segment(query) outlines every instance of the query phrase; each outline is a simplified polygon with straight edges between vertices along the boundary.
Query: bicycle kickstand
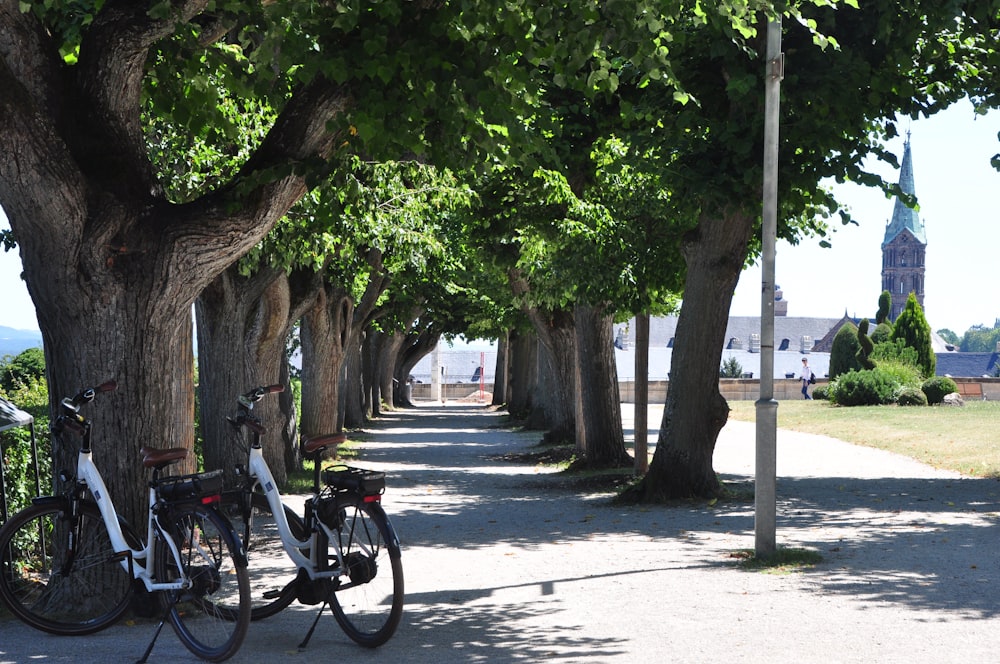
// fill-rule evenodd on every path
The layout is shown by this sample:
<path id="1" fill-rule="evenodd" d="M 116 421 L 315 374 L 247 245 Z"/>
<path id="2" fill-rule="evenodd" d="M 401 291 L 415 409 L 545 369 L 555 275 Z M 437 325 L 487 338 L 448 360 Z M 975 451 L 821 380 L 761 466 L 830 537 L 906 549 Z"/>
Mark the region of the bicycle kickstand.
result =
<path id="1" fill-rule="evenodd" d="M 319 621 L 327 607 L 331 605 L 329 597 L 324 600 L 318 613 L 315 619 L 302 642 L 297 647 L 299 651 L 303 651 L 307 646 L 317 626 Z M 331 610 L 332 612 L 332 605 Z"/>
<path id="2" fill-rule="evenodd" d="M 166 607 L 152 638 L 145 652 L 136 664 L 146 664 L 147 660 L 153 649 L 155 643 L 168 617 L 170 612 L 176 604 L 176 597 L 172 603 L 166 603 Z"/>

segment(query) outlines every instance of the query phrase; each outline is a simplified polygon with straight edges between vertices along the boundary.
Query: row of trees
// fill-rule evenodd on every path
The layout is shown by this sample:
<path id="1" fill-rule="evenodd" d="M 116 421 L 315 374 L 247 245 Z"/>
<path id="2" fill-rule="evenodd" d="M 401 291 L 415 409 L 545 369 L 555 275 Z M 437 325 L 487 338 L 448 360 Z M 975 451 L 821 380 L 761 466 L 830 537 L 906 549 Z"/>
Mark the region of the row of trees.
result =
<path id="1" fill-rule="evenodd" d="M 670 391 L 653 463 L 636 495 L 647 500 L 718 492 L 711 454 L 728 411 L 717 382 L 729 303 L 740 271 L 759 251 L 763 109 L 763 29 L 773 4 L 723 0 L 712 7 L 641 0 L 614 2 L 345 2 L 318 6 L 311 1 L 83 0 L 29 3 L 0 2 L 0 117 L 0 202 L 8 214 L 44 339 L 52 399 L 114 376 L 122 387 L 94 408 L 103 437 L 136 443 L 109 447 L 100 463 L 117 469 L 112 488 L 131 517 L 142 501 L 138 443 L 193 444 L 192 307 L 197 312 L 198 356 L 206 465 L 229 467 L 232 453 L 222 416 L 247 385 L 288 381 L 284 346 L 297 327 L 303 366 L 301 428 L 309 434 L 354 423 L 393 399 L 393 383 L 440 335 L 459 332 L 507 339 L 511 410 L 539 419 L 552 437 L 572 438 L 590 464 L 625 464 L 610 334 L 612 320 L 680 307 Z M 851 221 L 820 183 L 830 177 L 894 188 L 860 168 L 866 154 L 895 163 L 880 141 L 896 134 L 895 113 L 929 114 L 964 96 L 995 106 L 1000 1 L 834 3 L 812 0 L 779 5 L 786 12 L 779 234 L 794 241 L 823 233 L 833 217 Z M 267 453 L 274 469 L 296 464 L 290 401 L 264 413 L 274 435 Z"/>
<path id="2" fill-rule="evenodd" d="M 942 338 L 962 352 L 995 352 L 1000 346 L 1000 319 L 997 319 L 991 328 L 981 324 L 972 326 L 959 337 L 955 332 L 949 329 L 943 329 L 936 331 Z"/>

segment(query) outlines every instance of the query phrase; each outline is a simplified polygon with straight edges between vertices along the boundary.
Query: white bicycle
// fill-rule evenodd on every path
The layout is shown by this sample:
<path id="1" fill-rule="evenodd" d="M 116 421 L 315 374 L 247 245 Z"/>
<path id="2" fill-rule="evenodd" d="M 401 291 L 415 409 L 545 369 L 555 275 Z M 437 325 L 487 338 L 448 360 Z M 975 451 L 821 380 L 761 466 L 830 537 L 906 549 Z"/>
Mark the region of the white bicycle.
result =
<path id="1" fill-rule="evenodd" d="M 238 536 L 216 505 L 221 498 L 222 471 L 177 477 L 160 477 L 163 469 L 187 456 L 186 448 L 155 449 L 142 447 L 143 467 L 152 469 L 145 543 L 132 526 L 118 514 L 92 456 L 91 422 L 79 414 L 80 407 L 94 399 L 97 394 L 116 389 L 112 381 L 62 400 L 59 415 L 52 427 L 54 439 L 66 443 L 68 430 L 82 436 L 75 475 L 63 470 L 59 476 L 66 489 L 62 494 L 35 498 L 30 506 L 11 517 L 0 529 L 0 598 L 18 618 L 34 628 L 58 635 L 80 635 L 96 632 L 115 623 L 127 612 L 135 591 L 157 593 L 164 614 L 141 661 L 146 661 L 165 621 L 169 620 L 184 645 L 199 658 L 222 662 L 238 651 L 249 628 L 250 596 L 245 552 Z"/>
<path id="2" fill-rule="evenodd" d="M 278 487 L 263 455 L 260 437 L 264 429 L 251 410 L 264 395 L 284 390 L 281 385 L 257 387 L 238 398 L 238 415 L 228 420 L 236 427 L 251 430 L 247 467 L 236 469 L 243 479 L 241 488 L 225 493 L 222 507 L 245 543 L 248 552 L 253 620 L 275 615 L 294 601 L 322 606 L 300 647 L 304 649 L 328 604 L 338 624 L 351 639 L 361 645 L 374 648 L 386 642 L 398 627 L 402 615 L 404 594 L 400 542 L 380 502 L 385 485 L 385 474 L 342 466 L 321 469 L 323 452 L 345 440 L 344 434 L 330 434 L 302 439 L 302 451 L 315 462 L 312 495 L 305 501 L 303 518 L 283 504 Z"/>

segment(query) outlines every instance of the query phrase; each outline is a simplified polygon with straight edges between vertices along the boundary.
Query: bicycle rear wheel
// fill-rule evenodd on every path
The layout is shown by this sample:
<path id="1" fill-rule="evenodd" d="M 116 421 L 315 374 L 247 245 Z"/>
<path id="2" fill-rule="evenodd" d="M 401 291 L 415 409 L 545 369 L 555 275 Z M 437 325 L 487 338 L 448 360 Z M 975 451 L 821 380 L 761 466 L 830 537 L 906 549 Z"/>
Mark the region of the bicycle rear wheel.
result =
<path id="1" fill-rule="evenodd" d="M 340 508 L 340 519 L 330 543 L 331 548 L 338 547 L 346 570 L 335 585 L 331 607 L 338 624 L 351 639 L 363 646 L 373 648 L 383 644 L 395 633 L 402 616 L 404 594 L 400 547 L 396 536 L 379 502 L 366 502 L 362 497 L 348 494 L 337 497 Z M 330 551 L 332 564 L 336 561 L 334 552 Z"/>
<path id="2" fill-rule="evenodd" d="M 233 535 L 230 524 L 214 510 L 203 506 L 192 504 L 173 506 L 158 516 L 159 525 L 174 542 L 179 550 L 181 570 L 166 541 L 158 541 L 155 559 L 157 581 L 168 582 L 184 576 L 191 585 L 183 590 L 163 592 L 163 600 L 169 610 L 169 619 L 179 638 L 190 651 L 199 657 L 211 661 L 223 661 L 237 652 L 247 634 L 250 618 L 249 581 L 241 544 Z"/>
<path id="3" fill-rule="evenodd" d="M 56 635 L 82 635 L 99 631 L 116 622 L 127 611 L 132 593 L 132 582 L 128 573 L 117 558 L 97 506 L 89 502 L 81 503 L 75 529 L 66 500 L 51 500 L 27 507 L 10 518 L 0 529 L 0 597 L 15 615 L 30 626 Z M 123 520 L 123 531 L 132 543 L 139 539 Z M 75 541 L 75 552 L 70 552 L 70 541 Z"/>
<path id="4" fill-rule="evenodd" d="M 258 620 L 272 616 L 287 607 L 296 599 L 296 581 L 298 569 L 285 552 L 278 527 L 271 508 L 264 494 L 254 492 L 250 495 L 249 513 L 246 519 L 244 500 L 247 496 L 241 492 L 235 492 L 224 496 L 220 509 L 231 522 L 235 531 L 242 539 L 247 553 L 251 595 L 251 620 Z M 300 517 L 286 506 L 282 506 L 292 536 L 299 540 L 306 540 L 305 528 Z"/>

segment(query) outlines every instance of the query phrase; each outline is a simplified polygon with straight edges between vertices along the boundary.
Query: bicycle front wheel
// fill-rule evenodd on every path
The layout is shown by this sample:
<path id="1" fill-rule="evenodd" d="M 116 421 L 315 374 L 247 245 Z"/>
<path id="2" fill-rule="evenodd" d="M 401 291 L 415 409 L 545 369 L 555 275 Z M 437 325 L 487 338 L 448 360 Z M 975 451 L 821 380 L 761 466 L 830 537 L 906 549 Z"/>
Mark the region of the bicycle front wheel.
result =
<path id="1" fill-rule="evenodd" d="M 57 635 L 81 635 L 96 632 L 116 622 L 128 608 L 132 592 L 132 583 L 127 571 L 116 556 L 97 506 L 89 502 L 80 503 L 78 519 L 74 520 L 69 513 L 69 502 L 64 500 L 52 500 L 30 506 L 11 517 L 0 529 L 0 596 L 13 614 L 32 627 Z M 137 540 L 133 532 L 122 522 L 126 537 Z"/>
<path id="2" fill-rule="evenodd" d="M 265 495 L 257 492 L 246 494 L 241 491 L 225 495 L 220 508 L 232 524 L 237 535 L 242 538 L 247 554 L 251 593 L 252 620 L 267 618 L 281 611 L 296 599 L 298 568 L 286 553 L 274 515 Z M 286 506 L 282 506 L 292 536 L 299 540 L 306 540 L 306 530 L 300 517 Z"/>
<path id="3" fill-rule="evenodd" d="M 233 537 L 230 524 L 214 510 L 200 505 L 191 504 L 170 507 L 158 516 L 161 540 L 157 542 L 155 565 L 157 582 L 168 582 L 183 578 L 188 583 L 185 589 L 162 593 L 172 626 L 185 647 L 200 658 L 210 661 L 223 661 L 237 652 L 247 633 L 250 620 L 250 600 L 249 581 L 241 543 Z M 163 535 L 171 537 L 179 552 L 179 558 L 175 557 Z"/>
<path id="4" fill-rule="evenodd" d="M 395 633 L 402 616 L 404 594 L 400 547 L 395 534 L 379 502 L 366 502 L 359 496 L 338 496 L 341 515 L 329 547 L 339 549 L 339 560 L 343 561 L 344 571 L 335 587 L 331 607 L 338 624 L 351 639 L 363 646 L 373 648 L 383 644 Z M 331 550 L 331 563 L 340 564 Z"/>

